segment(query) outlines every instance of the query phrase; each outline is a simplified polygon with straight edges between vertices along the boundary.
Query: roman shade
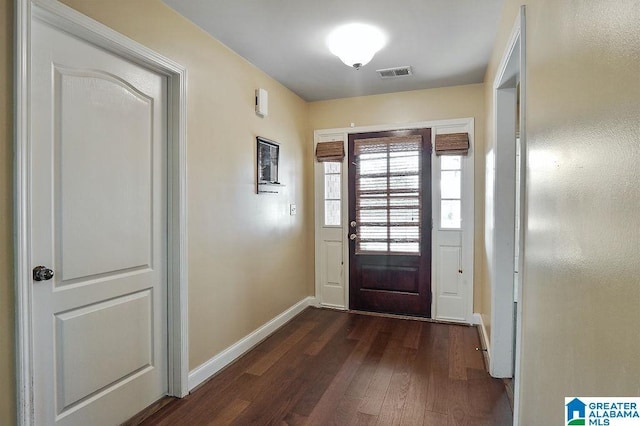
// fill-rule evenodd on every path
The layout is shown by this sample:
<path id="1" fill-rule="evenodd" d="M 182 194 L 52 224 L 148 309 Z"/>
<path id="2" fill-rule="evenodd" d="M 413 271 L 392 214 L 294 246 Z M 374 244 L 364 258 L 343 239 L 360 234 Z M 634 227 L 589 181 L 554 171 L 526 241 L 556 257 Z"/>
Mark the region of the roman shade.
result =
<path id="1" fill-rule="evenodd" d="M 316 158 L 318 162 L 329 162 L 342 161 L 345 155 L 343 141 L 330 141 L 328 142 L 319 142 L 316 147 Z"/>
<path id="2" fill-rule="evenodd" d="M 452 134 L 439 134 L 435 136 L 435 155 L 467 155 L 469 148 L 469 138 L 468 133 L 454 133 Z"/>

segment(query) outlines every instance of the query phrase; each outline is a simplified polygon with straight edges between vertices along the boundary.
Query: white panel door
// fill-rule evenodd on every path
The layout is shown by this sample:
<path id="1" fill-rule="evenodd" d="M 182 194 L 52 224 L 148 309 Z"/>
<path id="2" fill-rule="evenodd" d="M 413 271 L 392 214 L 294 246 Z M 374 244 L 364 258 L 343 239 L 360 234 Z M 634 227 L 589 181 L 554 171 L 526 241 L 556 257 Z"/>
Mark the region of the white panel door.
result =
<path id="1" fill-rule="evenodd" d="M 33 343 L 35 423 L 39 425 L 111 425 L 121 423 L 167 393 L 167 311 L 166 82 L 165 78 L 34 19 L 32 30 L 31 95 L 30 219 L 33 227 L 30 243 L 32 267 L 41 265 L 55 272 L 51 280 L 33 280 Z"/>

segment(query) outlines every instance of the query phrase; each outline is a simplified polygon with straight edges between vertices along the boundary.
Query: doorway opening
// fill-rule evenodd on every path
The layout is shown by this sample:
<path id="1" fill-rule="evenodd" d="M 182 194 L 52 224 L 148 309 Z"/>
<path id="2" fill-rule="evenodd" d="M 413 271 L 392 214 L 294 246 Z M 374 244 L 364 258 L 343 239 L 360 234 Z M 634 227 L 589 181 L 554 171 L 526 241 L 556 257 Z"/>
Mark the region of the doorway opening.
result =
<path id="1" fill-rule="evenodd" d="M 327 143 L 342 144 L 344 153 L 349 153 L 349 139 L 364 134 L 372 134 L 379 137 L 382 132 L 430 130 L 431 145 L 439 135 L 464 133 L 468 135 L 469 149 L 466 155 L 431 156 L 423 165 L 430 168 L 431 194 L 430 198 L 431 214 L 422 217 L 428 221 L 422 227 L 431 239 L 431 272 L 430 317 L 439 320 L 468 324 L 479 323 L 478 316 L 473 313 L 474 244 L 474 118 L 460 118 L 447 120 L 414 122 L 403 126 L 393 125 L 382 125 L 314 130 L 314 144 Z M 347 156 L 332 163 L 315 161 L 315 199 L 316 295 L 318 305 L 333 309 L 348 310 L 351 306 L 350 250 L 353 243 L 348 236 L 355 234 L 356 242 L 358 236 L 351 224 L 354 214 L 350 212 L 349 199 L 349 167 L 355 166 Z M 405 238 L 394 242 L 409 246 L 415 243 L 410 235 L 393 234 Z M 382 243 L 386 241 L 374 241 L 366 237 L 364 243 Z M 409 223 L 414 228 L 404 229 L 415 233 L 415 224 Z"/>
<path id="2" fill-rule="evenodd" d="M 518 391 L 519 377 L 520 323 L 522 308 L 520 303 L 523 285 L 524 233 L 526 225 L 525 205 L 526 193 L 526 148 L 524 110 L 525 104 L 525 45 L 524 40 L 525 10 L 523 5 L 516 21 L 493 84 L 495 131 L 495 144 L 487 156 L 486 229 L 486 248 L 490 270 L 492 302 L 491 309 L 490 372 L 493 377 L 513 378 L 514 404 L 514 413 L 517 417 L 519 405 Z"/>

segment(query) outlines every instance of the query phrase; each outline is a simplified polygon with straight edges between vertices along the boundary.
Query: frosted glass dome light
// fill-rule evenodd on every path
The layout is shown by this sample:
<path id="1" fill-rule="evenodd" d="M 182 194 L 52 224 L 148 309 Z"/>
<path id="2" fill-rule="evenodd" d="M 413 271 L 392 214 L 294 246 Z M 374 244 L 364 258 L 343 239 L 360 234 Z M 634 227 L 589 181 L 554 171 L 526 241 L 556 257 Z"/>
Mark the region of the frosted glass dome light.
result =
<path id="1" fill-rule="evenodd" d="M 327 39 L 327 45 L 331 53 L 337 56 L 347 65 L 358 69 L 370 62 L 373 57 L 386 43 L 386 38 L 382 31 L 375 27 L 370 25 L 357 23 L 353 23 L 338 27 L 330 33 Z"/>

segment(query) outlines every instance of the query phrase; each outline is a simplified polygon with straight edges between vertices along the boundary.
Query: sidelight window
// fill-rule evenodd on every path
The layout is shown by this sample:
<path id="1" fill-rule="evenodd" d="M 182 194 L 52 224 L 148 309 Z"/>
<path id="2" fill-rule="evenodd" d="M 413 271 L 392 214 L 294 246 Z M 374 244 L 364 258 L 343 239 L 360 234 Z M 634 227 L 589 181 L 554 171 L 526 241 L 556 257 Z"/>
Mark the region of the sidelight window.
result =
<path id="1" fill-rule="evenodd" d="M 341 226 L 341 162 L 324 162 L 324 226 Z"/>
<path id="2" fill-rule="evenodd" d="M 440 188 L 441 192 L 440 207 L 440 227 L 443 229 L 461 229 L 461 190 L 462 156 L 457 155 L 455 156 L 441 156 Z"/>
<path id="3" fill-rule="evenodd" d="M 418 136 L 396 137 L 356 139 L 354 145 L 356 168 L 356 189 L 355 206 L 357 229 L 356 254 L 420 254 L 422 202 L 422 184 L 421 180 L 422 164 L 422 138 Z"/>

